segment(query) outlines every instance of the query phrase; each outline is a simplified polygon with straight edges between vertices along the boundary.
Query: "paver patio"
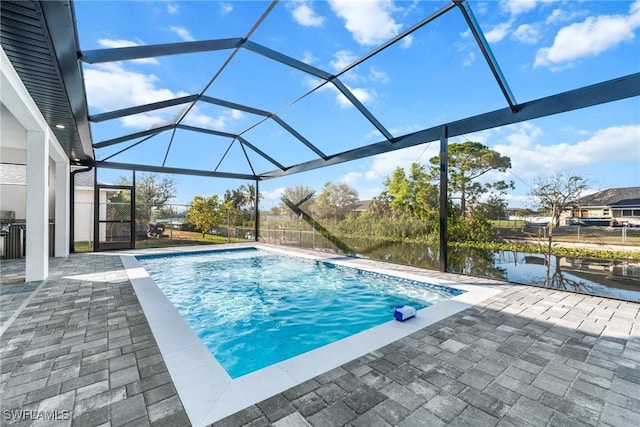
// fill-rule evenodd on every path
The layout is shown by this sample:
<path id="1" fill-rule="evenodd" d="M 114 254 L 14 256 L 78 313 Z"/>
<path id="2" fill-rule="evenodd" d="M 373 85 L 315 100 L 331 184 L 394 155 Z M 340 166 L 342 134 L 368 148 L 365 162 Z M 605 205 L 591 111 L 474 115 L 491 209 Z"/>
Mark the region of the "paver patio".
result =
<path id="1" fill-rule="evenodd" d="M 500 294 L 396 342 L 332 370 L 213 424 L 218 426 L 419 426 L 458 425 L 569 426 L 587 425 L 640 426 L 640 304 L 465 276 L 430 272 L 434 277 L 502 289 Z M 190 424 L 149 326 L 118 255 L 104 254 L 74 254 L 63 260 L 52 260 L 52 273 L 45 283 L 20 283 L 19 272 L 24 270 L 23 261 L 1 261 L 0 307 L 2 311 L 0 363 L 1 425 L 145 426 L 185 426 Z M 32 419 L 46 416 L 58 418 L 53 421 Z M 406 271 L 409 267 L 391 266 Z"/>

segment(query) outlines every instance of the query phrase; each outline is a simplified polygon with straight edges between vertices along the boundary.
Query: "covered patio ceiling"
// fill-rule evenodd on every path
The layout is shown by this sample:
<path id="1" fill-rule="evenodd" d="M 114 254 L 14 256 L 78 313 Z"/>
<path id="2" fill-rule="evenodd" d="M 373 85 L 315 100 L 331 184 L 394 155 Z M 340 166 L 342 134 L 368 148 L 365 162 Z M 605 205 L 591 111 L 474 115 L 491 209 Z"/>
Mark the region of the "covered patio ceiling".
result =
<path id="1" fill-rule="evenodd" d="M 510 85 L 510 76 L 504 73 L 473 11 L 474 2 L 454 0 L 427 3 L 432 7 L 417 22 L 358 56 L 351 56 L 336 70 L 326 69 L 272 47 L 258 35 L 263 25 L 281 25 L 277 14 L 287 2 L 245 2 L 255 17 L 245 31 L 230 37 L 96 49 L 82 49 L 83 41 L 79 36 L 74 2 L 69 1 L 2 1 L 2 46 L 40 109 L 61 142 L 73 164 L 163 173 L 260 180 L 293 174 L 421 144 L 615 101 L 640 95 L 640 74 L 637 63 L 630 73 L 520 102 Z M 385 54 L 385 60 L 395 60 L 403 42 L 431 29 L 437 31 L 442 20 L 444 25 L 459 25 L 460 31 L 471 35 L 486 78 L 474 94 L 462 79 L 446 89 L 453 99 L 456 92 L 467 92 L 466 96 L 486 97 L 487 101 L 474 109 L 459 109 L 463 113 L 430 118 L 431 126 L 408 130 L 368 105 L 364 96 L 353 85 L 354 73 L 366 66 L 376 69 Z M 103 111 L 91 111 L 86 91 L 86 67 L 167 58 L 176 58 L 184 79 L 191 81 L 192 93 L 182 91 L 165 99 Z M 425 104 L 442 102 L 437 95 L 428 99 L 430 87 L 440 83 L 423 74 L 424 81 L 412 81 L 415 70 L 407 70 L 406 94 Z M 245 116 L 243 124 L 231 129 L 224 123 L 207 122 L 203 125 L 193 117 L 210 108 Z M 107 124 L 161 112 L 171 118 L 131 132 L 124 127 L 106 127 Z M 272 86 L 277 92 L 269 103 L 251 103 L 251 96 L 234 97 L 228 87 L 245 84 L 247 93 Z M 336 144 L 328 144 L 305 126 L 311 122 L 332 123 Z M 318 114 L 324 104 L 320 97 L 329 92 L 341 98 L 341 107 L 334 112 Z M 340 120 L 358 121 L 363 139 L 340 130 Z M 192 76 L 194 68 L 207 63 L 205 80 Z M 446 67 L 446 61 L 433 57 L 428 67 Z M 176 154 L 181 151 L 193 160 L 180 163 Z M 143 147 L 154 155 L 130 155 Z M 304 78 L 308 86 L 302 90 L 294 82 Z M 276 143 L 265 135 L 278 135 Z M 416 53 L 431 59 L 427 51 Z M 448 43 L 444 38 L 432 43 Z M 282 38 L 290 34 L 283 28 Z M 198 145 L 189 146 L 197 137 Z M 323 40 L 316 40 L 321 49 Z M 406 107 L 397 103 L 398 110 Z"/>

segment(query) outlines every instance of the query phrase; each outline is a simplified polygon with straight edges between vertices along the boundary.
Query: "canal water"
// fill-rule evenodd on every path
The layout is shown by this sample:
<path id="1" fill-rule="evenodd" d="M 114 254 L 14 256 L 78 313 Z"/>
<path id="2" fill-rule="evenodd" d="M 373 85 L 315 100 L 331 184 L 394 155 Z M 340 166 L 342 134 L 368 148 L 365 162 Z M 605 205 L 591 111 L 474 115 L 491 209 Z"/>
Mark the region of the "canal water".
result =
<path id="1" fill-rule="evenodd" d="M 494 264 L 498 269 L 504 271 L 505 279 L 514 282 L 541 286 L 545 286 L 547 282 L 553 288 L 594 295 L 605 296 L 630 301 L 640 302 L 640 261 L 619 261 L 551 256 L 548 280 L 547 276 L 547 263 L 544 255 L 501 251 L 493 254 Z"/>
<path id="2" fill-rule="evenodd" d="M 640 302 L 640 260 L 611 260 L 591 258 L 579 258 L 551 256 L 548 262 L 543 254 L 521 252 L 458 248 L 449 248 L 448 272 L 458 273 L 503 280 L 522 284 L 547 287 L 593 295 L 603 296 L 629 301 Z M 353 240 L 347 243 L 364 257 L 435 270 L 439 269 L 439 251 L 437 247 L 423 243 L 389 242 L 367 242 L 362 239 Z M 322 249 L 316 244 L 315 249 Z"/>

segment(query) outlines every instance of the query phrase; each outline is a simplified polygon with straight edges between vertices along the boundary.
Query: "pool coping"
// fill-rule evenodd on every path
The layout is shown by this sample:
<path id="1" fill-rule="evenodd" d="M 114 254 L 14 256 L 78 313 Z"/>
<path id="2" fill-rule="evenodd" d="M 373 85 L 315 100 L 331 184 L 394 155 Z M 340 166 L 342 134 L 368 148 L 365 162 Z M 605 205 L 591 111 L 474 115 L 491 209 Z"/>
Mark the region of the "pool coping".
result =
<path id="1" fill-rule="evenodd" d="M 285 248 L 251 242 L 246 244 L 221 245 L 160 249 L 134 250 L 120 255 L 124 267 L 145 314 L 181 401 L 193 426 L 205 426 L 357 358 L 367 354 L 496 295 L 502 291 L 497 289 L 457 283 L 429 276 L 428 269 L 422 274 L 392 270 L 380 261 L 379 266 L 359 265 L 356 258 L 320 253 L 299 252 L 292 248 Z M 135 256 L 178 252 L 182 253 L 226 249 L 232 248 L 256 248 L 278 253 L 316 260 L 402 278 L 421 281 L 467 291 L 463 294 L 418 311 L 417 316 L 405 322 L 398 322 L 393 320 L 314 350 L 235 379 L 231 378 L 139 263 Z"/>

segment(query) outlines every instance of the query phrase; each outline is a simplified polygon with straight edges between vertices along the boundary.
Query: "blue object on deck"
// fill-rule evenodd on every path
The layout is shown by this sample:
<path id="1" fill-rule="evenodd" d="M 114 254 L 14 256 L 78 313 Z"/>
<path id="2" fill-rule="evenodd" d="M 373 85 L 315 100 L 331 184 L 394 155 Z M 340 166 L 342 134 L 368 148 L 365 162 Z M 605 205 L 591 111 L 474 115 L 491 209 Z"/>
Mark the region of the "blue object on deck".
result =
<path id="1" fill-rule="evenodd" d="M 394 317 L 395 319 L 403 322 L 410 318 L 415 317 L 416 313 L 416 309 L 410 306 L 401 305 L 397 305 L 395 308 L 394 313 Z"/>

